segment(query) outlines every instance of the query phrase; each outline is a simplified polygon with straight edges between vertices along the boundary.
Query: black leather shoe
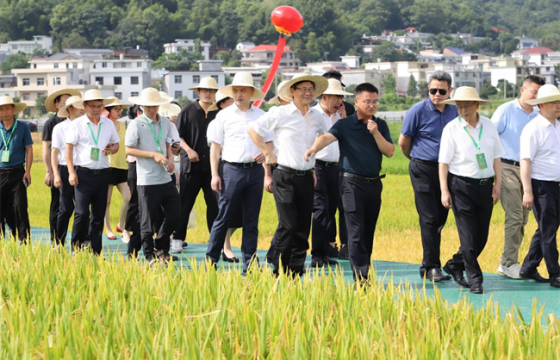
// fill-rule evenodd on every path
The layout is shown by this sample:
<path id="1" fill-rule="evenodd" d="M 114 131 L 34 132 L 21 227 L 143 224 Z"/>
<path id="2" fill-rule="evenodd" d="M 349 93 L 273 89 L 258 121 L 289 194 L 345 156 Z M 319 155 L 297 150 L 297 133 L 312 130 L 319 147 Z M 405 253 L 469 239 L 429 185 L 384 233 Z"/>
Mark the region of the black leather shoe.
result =
<path id="1" fill-rule="evenodd" d="M 456 283 L 463 287 L 464 287 L 468 288 L 469 286 L 463 275 L 463 271 L 455 271 L 450 268 L 448 264 L 446 264 L 443 268 L 443 269 L 447 274 L 451 275 Z"/>
<path id="2" fill-rule="evenodd" d="M 338 265 L 338 261 L 335 260 L 327 256 L 322 259 L 323 265 Z"/>
<path id="3" fill-rule="evenodd" d="M 270 264 L 273 264 L 273 258 L 268 256 L 265 257 L 266 263 Z"/>
<path id="4" fill-rule="evenodd" d="M 346 244 L 342 244 L 340 249 L 338 253 L 338 258 L 341 259 L 345 260 L 349 260 L 349 256 L 348 247 Z"/>
<path id="5" fill-rule="evenodd" d="M 224 253 L 222 253 L 222 257 L 223 261 L 233 263 L 239 263 L 240 259 L 234 256 L 231 258 L 230 258 Z"/>
<path id="6" fill-rule="evenodd" d="M 474 283 L 474 284 L 470 286 L 470 290 L 469 291 L 474 294 L 482 294 L 484 293 L 483 288 L 481 283 Z"/>
<path id="7" fill-rule="evenodd" d="M 446 275 L 444 275 L 439 268 L 433 268 L 426 272 L 425 275 L 426 279 L 430 281 L 437 282 L 439 282 L 445 280 L 450 280 L 452 276 Z"/>
<path id="8" fill-rule="evenodd" d="M 519 276 L 523 279 L 527 280 L 531 280 L 540 283 L 548 283 L 551 281 L 547 278 L 545 278 L 540 275 L 537 270 L 533 270 L 535 271 L 529 272 L 520 271 Z"/>
<path id="9" fill-rule="evenodd" d="M 327 246 L 327 256 L 331 258 L 338 257 L 338 253 L 339 253 L 338 247 L 336 243 L 329 243 Z"/>
<path id="10" fill-rule="evenodd" d="M 311 267 L 313 268 L 318 267 L 322 267 L 324 266 L 323 259 L 319 257 L 313 257 L 311 263 Z"/>
<path id="11" fill-rule="evenodd" d="M 551 279 L 550 284 L 550 286 L 558 288 L 560 288 L 560 277 L 555 277 L 557 278 Z"/>

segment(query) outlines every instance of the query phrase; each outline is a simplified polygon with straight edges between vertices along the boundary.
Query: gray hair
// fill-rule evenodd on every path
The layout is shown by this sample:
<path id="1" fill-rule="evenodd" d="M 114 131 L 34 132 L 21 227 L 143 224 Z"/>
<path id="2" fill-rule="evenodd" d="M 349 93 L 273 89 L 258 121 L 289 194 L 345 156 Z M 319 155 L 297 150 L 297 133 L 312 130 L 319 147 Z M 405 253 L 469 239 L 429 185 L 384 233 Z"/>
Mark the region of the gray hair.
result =
<path id="1" fill-rule="evenodd" d="M 450 74 L 446 72 L 441 70 L 436 70 L 430 77 L 428 83 L 429 84 L 434 80 L 441 81 L 445 81 L 448 83 L 448 87 L 451 88 L 452 84 L 452 79 Z"/>

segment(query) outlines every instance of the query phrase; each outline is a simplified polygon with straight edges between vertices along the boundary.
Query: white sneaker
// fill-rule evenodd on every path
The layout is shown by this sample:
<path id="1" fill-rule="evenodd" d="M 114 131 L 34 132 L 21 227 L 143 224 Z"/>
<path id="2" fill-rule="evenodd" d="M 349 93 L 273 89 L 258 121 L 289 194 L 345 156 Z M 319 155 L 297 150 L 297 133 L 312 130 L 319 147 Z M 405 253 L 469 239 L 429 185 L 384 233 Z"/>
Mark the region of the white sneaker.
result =
<path id="1" fill-rule="evenodd" d="M 182 253 L 183 245 L 183 241 L 181 240 L 172 240 L 171 247 L 171 252 L 174 253 Z"/>
<path id="2" fill-rule="evenodd" d="M 520 267 L 519 263 L 515 263 L 517 264 L 512 265 L 509 267 L 502 266 L 501 264 L 499 265 L 498 270 L 499 273 L 507 277 L 514 279 L 521 279 L 520 272 L 521 267 Z"/>

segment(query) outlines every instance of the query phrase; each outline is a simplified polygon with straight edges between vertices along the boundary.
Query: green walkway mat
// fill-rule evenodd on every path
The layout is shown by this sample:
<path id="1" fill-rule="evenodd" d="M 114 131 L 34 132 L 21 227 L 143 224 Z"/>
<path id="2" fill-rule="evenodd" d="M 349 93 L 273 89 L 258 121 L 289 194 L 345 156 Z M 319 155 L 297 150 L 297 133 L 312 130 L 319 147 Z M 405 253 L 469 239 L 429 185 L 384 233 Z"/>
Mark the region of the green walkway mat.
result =
<path id="1" fill-rule="evenodd" d="M 511 310 L 514 305 L 518 307 L 525 321 L 530 321 L 532 312 L 533 302 L 537 302 L 537 310 L 544 306 L 544 314 L 553 314 L 560 319 L 560 290 L 545 284 L 521 280 L 513 280 L 500 275 L 484 273 L 484 286 L 485 294 L 481 295 L 470 294 L 467 289 L 462 288 L 452 280 L 441 282 L 436 285 L 443 297 L 450 303 L 455 303 L 466 297 L 475 308 L 486 306 L 489 300 L 499 303 L 502 315 Z M 411 286 L 421 289 L 424 284 L 419 275 L 419 265 L 415 264 L 383 261 L 373 261 L 374 267 L 378 278 L 385 282 L 392 281 L 396 284 L 404 284 L 408 282 Z M 207 245 L 190 243 L 181 254 L 175 254 L 180 260 L 175 262 L 176 266 L 183 266 L 188 267 L 188 259 L 195 257 L 198 262 L 204 261 Z M 113 253 L 117 252 L 126 255 L 126 245 L 122 243 L 119 236 L 117 240 L 109 240 L 103 236 L 104 251 Z M 37 241 L 47 243 L 50 236 L 48 229 L 40 228 L 32 228 L 32 237 Z M 352 283 L 352 274 L 349 261 L 345 260 L 338 260 L 348 281 Z M 434 292 L 434 283 L 426 282 L 426 293 L 431 296 Z M 264 262 L 266 251 L 258 249 L 258 256 L 261 262 Z M 219 266 L 223 270 L 232 268 L 229 263 L 220 262 Z M 240 257 L 240 248 L 234 248 L 235 255 Z M 305 265 L 310 266 L 311 259 L 309 255 Z M 240 272 L 240 265 L 234 268 Z"/>

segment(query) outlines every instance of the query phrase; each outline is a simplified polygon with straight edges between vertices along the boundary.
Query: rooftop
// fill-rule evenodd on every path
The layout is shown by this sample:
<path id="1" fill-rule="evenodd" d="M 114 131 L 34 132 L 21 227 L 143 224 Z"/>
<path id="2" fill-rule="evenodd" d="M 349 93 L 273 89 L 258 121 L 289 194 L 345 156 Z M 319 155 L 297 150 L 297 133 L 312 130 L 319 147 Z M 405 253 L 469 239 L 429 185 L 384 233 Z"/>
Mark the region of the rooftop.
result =
<path id="1" fill-rule="evenodd" d="M 522 54 L 541 54 L 554 52 L 554 51 L 546 47 L 535 47 L 531 48 L 522 52 Z"/>
<path id="2" fill-rule="evenodd" d="M 247 51 L 274 51 L 278 48 L 277 47 L 276 45 L 259 45 L 257 46 L 252 48 Z M 285 51 L 291 51 L 289 47 L 290 46 L 285 46 Z"/>

